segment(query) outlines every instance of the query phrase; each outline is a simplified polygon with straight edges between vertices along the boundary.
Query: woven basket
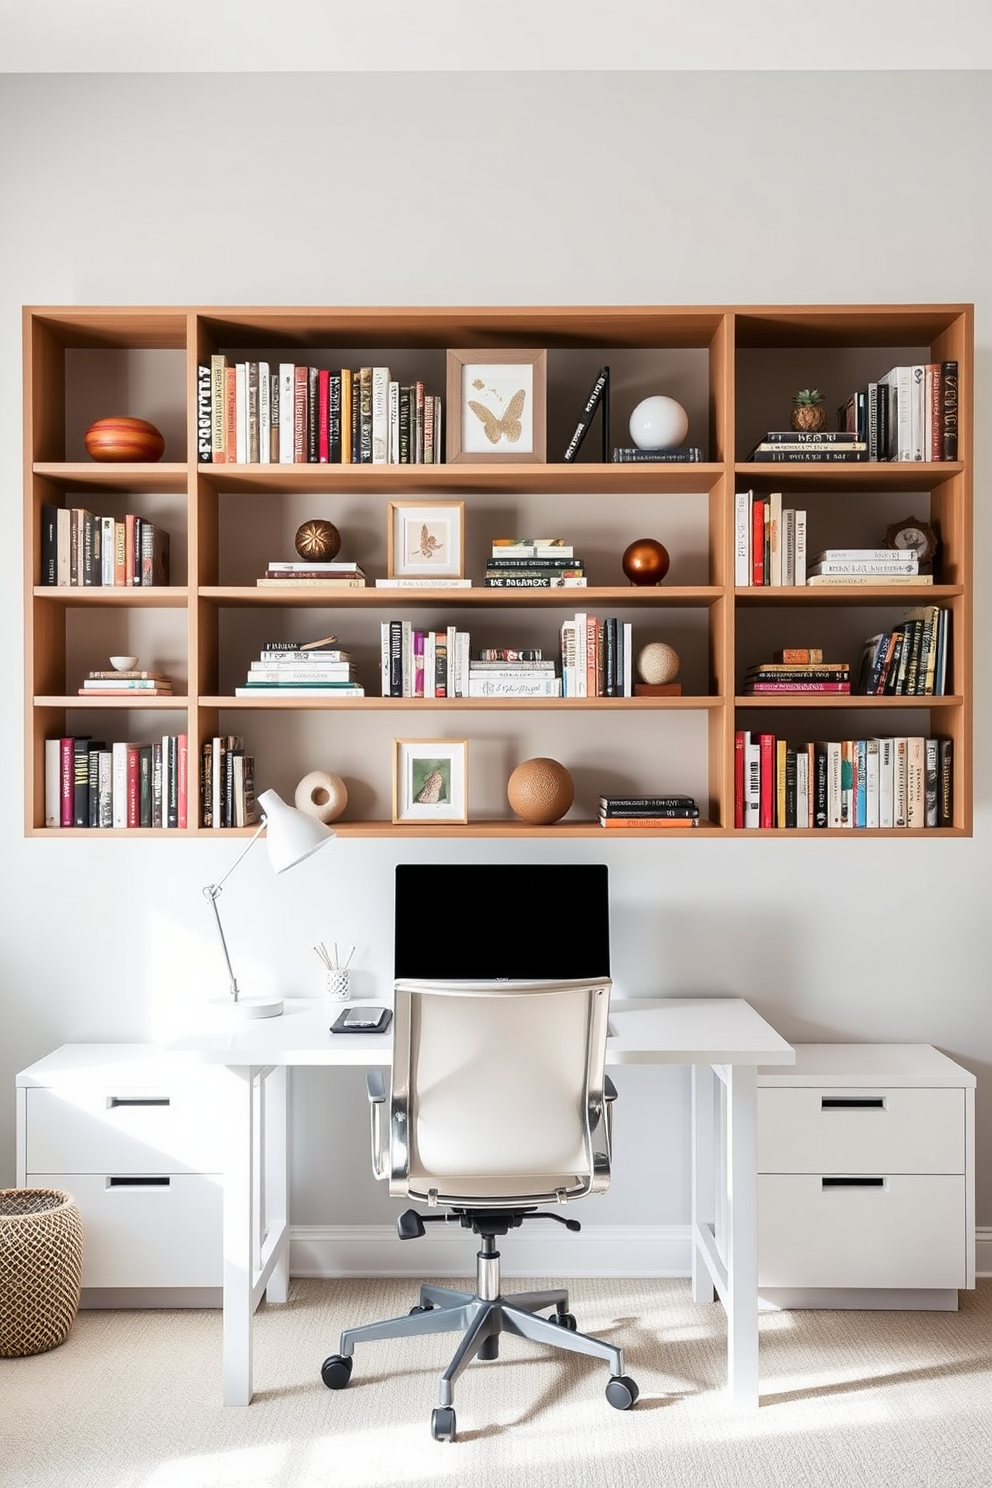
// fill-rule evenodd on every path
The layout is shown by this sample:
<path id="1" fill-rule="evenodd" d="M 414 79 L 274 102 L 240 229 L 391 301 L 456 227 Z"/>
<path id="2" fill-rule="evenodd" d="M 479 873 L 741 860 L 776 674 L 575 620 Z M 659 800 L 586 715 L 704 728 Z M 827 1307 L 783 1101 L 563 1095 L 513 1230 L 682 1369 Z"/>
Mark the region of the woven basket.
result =
<path id="1" fill-rule="evenodd" d="M 0 1357 L 33 1355 L 52 1349 L 65 1341 L 78 1308 L 83 1259 L 81 1214 L 71 1194 L 59 1189 L 0 1189 Z"/>

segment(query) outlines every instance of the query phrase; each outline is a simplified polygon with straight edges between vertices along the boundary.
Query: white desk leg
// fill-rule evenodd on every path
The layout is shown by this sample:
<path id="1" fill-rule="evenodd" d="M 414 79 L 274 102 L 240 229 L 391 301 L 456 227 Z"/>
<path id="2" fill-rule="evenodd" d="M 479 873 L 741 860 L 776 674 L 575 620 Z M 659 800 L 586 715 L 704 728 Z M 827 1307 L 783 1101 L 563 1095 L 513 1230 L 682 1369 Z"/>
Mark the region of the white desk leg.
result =
<path id="1" fill-rule="evenodd" d="M 692 1097 L 691 1214 L 691 1292 L 693 1301 L 698 1304 L 713 1303 L 716 1294 L 711 1275 L 702 1255 L 699 1239 L 702 1226 L 712 1226 L 715 1222 L 715 1185 L 714 1104 L 716 1079 L 711 1066 L 693 1065 L 692 1070 Z"/>
<path id="2" fill-rule="evenodd" d="M 273 1303 L 284 1303 L 288 1300 L 289 1278 L 288 1209 L 288 1130 L 287 1097 L 288 1072 L 284 1065 L 271 1070 L 265 1078 L 263 1086 L 264 1152 L 264 1213 L 266 1234 L 276 1238 L 276 1256 L 266 1287 L 266 1301 Z"/>
<path id="3" fill-rule="evenodd" d="M 223 1201 L 223 1290 L 222 1357 L 223 1405 L 249 1405 L 252 1395 L 252 1375 L 254 1182 L 256 1139 L 254 1071 L 251 1067 L 229 1067 L 230 1085 L 228 1096 L 232 1103 L 227 1166 L 224 1176 Z"/>
<path id="4" fill-rule="evenodd" d="M 756 1096 L 756 1067 L 736 1064 L 727 1070 L 727 1175 L 728 1197 L 727 1266 L 728 1388 L 734 1404 L 747 1410 L 758 1407 L 757 1205 Z"/>

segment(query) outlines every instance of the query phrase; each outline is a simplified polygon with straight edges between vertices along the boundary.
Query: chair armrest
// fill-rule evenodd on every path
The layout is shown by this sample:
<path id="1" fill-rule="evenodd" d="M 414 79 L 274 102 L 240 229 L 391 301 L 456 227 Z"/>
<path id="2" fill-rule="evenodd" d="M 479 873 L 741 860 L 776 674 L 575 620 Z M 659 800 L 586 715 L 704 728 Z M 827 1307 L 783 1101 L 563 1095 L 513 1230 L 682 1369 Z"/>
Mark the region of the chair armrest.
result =
<path id="1" fill-rule="evenodd" d="M 604 1098 L 608 1101 L 614 1101 L 617 1097 L 617 1090 L 610 1076 L 607 1073 L 604 1077 Z"/>
<path id="2" fill-rule="evenodd" d="M 376 1179 L 383 1180 L 388 1175 L 387 1157 L 382 1118 L 382 1114 L 386 1101 L 386 1090 L 382 1070 L 373 1070 L 366 1073 L 367 1093 L 370 1105 L 371 1135 L 371 1157 L 373 1173 Z"/>

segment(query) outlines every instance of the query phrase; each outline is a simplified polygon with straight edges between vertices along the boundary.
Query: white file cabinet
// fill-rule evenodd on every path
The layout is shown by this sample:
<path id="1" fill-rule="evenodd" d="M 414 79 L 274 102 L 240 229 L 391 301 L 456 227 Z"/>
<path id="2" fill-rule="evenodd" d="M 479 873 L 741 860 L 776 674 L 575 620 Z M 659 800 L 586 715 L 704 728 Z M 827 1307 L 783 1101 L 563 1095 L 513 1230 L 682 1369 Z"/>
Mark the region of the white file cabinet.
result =
<path id="1" fill-rule="evenodd" d="M 975 1076 L 931 1046 L 899 1044 L 797 1044 L 795 1066 L 758 1068 L 758 1287 L 765 1307 L 958 1307 L 957 1289 L 975 1286 L 974 1125 Z"/>
<path id="2" fill-rule="evenodd" d="M 84 1222 L 83 1305 L 219 1305 L 222 1276 L 222 1175 L 226 1113 L 222 1071 L 198 1067 L 142 1044 L 66 1044 L 17 1075 L 17 1185 L 66 1189 L 76 1198 Z"/>

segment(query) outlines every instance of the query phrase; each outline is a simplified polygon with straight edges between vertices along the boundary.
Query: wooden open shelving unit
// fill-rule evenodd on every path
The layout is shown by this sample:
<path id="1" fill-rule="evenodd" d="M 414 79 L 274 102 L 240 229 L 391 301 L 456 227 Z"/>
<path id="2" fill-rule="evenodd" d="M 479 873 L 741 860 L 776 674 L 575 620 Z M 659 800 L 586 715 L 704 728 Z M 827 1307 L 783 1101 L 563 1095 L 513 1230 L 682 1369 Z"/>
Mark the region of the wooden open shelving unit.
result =
<path id="1" fill-rule="evenodd" d="M 46 828 L 44 740 L 101 729 L 110 737 L 153 739 L 168 731 L 189 734 L 189 802 L 194 803 L 201 742 L 216 733 L 241 732 L 256 756 L 258 781 L 291 799 L 296 779 L 317 765 L 341 773 L 349 784 L 349 809 L 335 825 L 342 837 L 604 837 L 594 817 L 599 791 L 687 790 L 701 801 L 701 829 L 610 833 L 610 840 L 743 835 L 733 825 L 735 731 L 758 728 L 805 738 L 908 733 L 947 735 L 954 745 L 953 825 L 927 835 L 970 836 L 972 829 L 972 566 L 973 308 L 966 304 L 862 306 L 572 307 L 25 307 L 24 320 L 25 833 L 30 836 L 162 836 L 163 832 Z M 547 348 L 548 455 L 563 449 L 598 365 L 612 366 L 613 444 L 628 444 L 625 414 L 649 392 L 668 391 L 691 410 L 690 442 L 705 447 L 702 464 L 602 464 L 594 430 L 575 464 L 499 462 L 405 466 L 197 464 L 196 373 L 215 351 L 334 367 L 421 357 L 429 390 L 443 393 L 445 348 Z M 672 634 L 683 661 L 681 698 L 390 700 L 377 697 L 379 621 L 400 613 L 420 619 L 508 632 L 523 645 L 533 629 L 553 653 L 560 621 L 579 610 L 634 619 L 635 643 Z M 807 384 L 830 389 L 835 404 L 895 364 L 959 362 L 959 460 L 949 464 L 756 465 L 743 458 L 766 429 L 786 426 L 791 391 Z M 912 513 L 937 527 L 941 544 L 934 588 L 734 588 L 734 492 L 788 490 L 790 504 L 807 506 L 824 545 L 874 545 L 888 522 Z M 469 572 L 479 572 L 493 535 L 524 535 L 547 522 L 587 557 L 589 588 L 557 591 L 393 590 L 372 587 L 382 572 L 388 500 L 464 498 Z M 855 642 L 925 600 L 952 609 L 952 694 L 941 697 L 771 699 L 741 696 L 743 670 L 775 645 L 833 643 L 856 666 Z M 118 511 L 152 509 L 172 532 L 172 581 L 167 588 L 122 590 L 39 585 L 43 504 L 97 506 Z M 235 699 L 233 687 L 261 642 L 281 626 L 339 635 L 358 658 L 367 697 L 353 700 Z M 470 737 L 470 821 L 462 826 L 396 826 L 390 819 L 392 737 Z M 319 513 L 334 520 L 371 586 L 316 599 L 312 590 L 257 590 L 253 579 L 273 556 L 290 556 L 297 521 Z M 554 754 L 574 772 L 577 806 L 557 825 L 533 828 L 513 817 L 504 786 L 512 765 L 536 752 Z M 78 697 L 79 676 L 111 653 L 168 654 L 177 695 L 143 702 Z M 166 432 L 166 454 L 158 464 L 97 464 L 84 455 L 81 433 L 94 417 L 123 412 L 149 418 Z M 654 590 L 626 586 L 618 562 L 626 543 L 649 532 L 671 546 L 672 571 Z M 207 834 L 196 821 L 171 837 Z M 757 834 L 800 837 L 811 832 L 781 829 Z"/>

